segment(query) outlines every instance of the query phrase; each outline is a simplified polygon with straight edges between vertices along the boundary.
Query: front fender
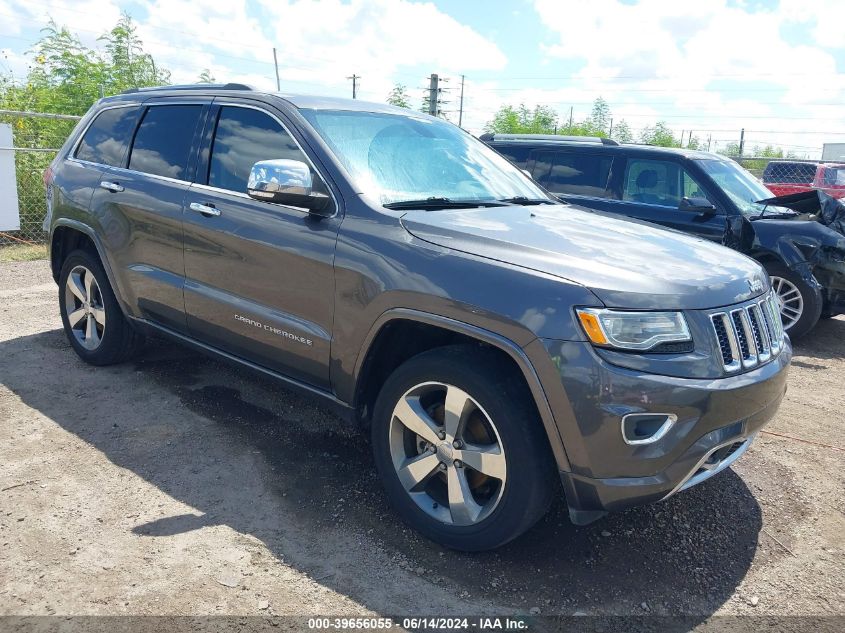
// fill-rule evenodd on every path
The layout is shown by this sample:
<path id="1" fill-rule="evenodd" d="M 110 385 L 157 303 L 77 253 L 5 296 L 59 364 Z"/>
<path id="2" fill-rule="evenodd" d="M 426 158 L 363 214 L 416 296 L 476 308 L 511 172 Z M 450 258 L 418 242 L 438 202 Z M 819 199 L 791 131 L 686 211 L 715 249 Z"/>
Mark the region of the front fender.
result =
<path id="1" fill-rule="evenodd" d="M 396 308 L 386 311 L 374 322 L 365 339 L 355 365 L 352 377 L 352 384 L 357 386 L 361 379 L 364 362 L 373 343 L 383 329 L 391 322 L 397 320 L 410 320 L 444 329 L 467 336 L 495 347 L 506 353 L 516 364 L 525 379 L 537 407 L 559 469 L 568 471 L 570 466 L 555 416 L 549 404 L 549 400 L 535 368 L 535 363 L 541 362 L 541 358 L 533 359 L 529 358 L 529 353 L 547 355 L 542 345 L 528 345 L 521 347 L 511 340 L 492 331 L 458 320 L 414 309 Z"/>

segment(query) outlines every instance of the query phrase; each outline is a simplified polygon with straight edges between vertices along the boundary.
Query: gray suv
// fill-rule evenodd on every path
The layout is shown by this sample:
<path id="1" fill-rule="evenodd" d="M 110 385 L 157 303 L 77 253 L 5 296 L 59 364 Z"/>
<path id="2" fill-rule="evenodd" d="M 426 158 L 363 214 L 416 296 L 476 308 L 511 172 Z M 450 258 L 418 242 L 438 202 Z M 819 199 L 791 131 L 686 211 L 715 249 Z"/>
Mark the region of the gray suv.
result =
<path id="1" fill-rule="evenodd" d="M 46 173 L 52 267 L 64 329 L 75 352 L 87 363 L 105 365 L 129 359 L 147 334 L 163 335 L 272 377 L 325 401 L 344 418 L 367 429 L 388 499 L 405 521 L 433 540 L 455 549 L 480 550 L 500 546 L 532 527 L 562 490 L 574 522 L 582 525 L 612 511 L 665 498 L 715 475 L 746 451 L 758 430 L 774 415 L 784 393 L 791 351 L 765 271 L 752 259 L 704 240 L 609 217 L 560 203 L 493 150 L 452 124 L 404 109 L 356 101 L 258 92 L 240 84 L 143 89 L 101 100 L 86 115 Z"/>

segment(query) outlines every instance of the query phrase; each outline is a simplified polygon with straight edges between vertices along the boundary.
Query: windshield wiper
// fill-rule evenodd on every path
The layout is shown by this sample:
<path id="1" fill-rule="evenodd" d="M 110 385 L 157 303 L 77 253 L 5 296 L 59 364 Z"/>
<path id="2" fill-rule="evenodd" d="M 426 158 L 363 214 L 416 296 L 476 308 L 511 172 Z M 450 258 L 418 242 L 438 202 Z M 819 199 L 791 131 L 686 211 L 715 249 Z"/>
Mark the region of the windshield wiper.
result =
<path id="1" fill-rule="evenodd" d="M 528 198 L 524 196 L 514 196 L 514 197 L 498 199 L 498 201 L 511 204 L 523 205 L 524 206 L 530 205 L 553 204 L 558 204 L 558 203 L 547 198 Z"/>
<path id="2" fill-rule="evenodd" d="M 445 197 L 432 196 L 424 199 L 406 200 L 386 203 L 381 206 L 390 209 L 419 209 L 423 210 L 446 209 L 452 209 L 507 206 L 508 203 L 504 201 L 488 200 L 455 200 Z"/>

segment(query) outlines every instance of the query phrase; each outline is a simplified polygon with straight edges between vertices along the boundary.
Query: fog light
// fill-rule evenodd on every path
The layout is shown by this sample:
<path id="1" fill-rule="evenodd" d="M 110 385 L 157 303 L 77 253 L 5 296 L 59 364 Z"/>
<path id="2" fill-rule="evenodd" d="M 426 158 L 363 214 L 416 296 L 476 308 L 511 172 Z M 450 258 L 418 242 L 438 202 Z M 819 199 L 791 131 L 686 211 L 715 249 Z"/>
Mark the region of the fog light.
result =
<path id="1" fill-rule="evenodd" d="M 623 439 L 628 445 L 641 445 L 655 443 L 664 437 L 677 420 L 677 416 L 673 414 L 657 413 L 637 413 L 625 415 L 622 419 L 621 428 Z"/>

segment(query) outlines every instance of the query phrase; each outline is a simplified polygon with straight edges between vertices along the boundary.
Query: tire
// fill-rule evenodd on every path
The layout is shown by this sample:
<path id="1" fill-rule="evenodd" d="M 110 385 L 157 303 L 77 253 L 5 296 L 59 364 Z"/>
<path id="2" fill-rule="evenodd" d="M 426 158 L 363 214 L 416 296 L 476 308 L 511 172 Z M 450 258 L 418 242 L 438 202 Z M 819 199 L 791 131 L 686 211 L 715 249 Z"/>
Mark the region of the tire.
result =
<path id="1" fill-rule="evenodd" d="M 371 432 L 375 462 L 391 505 L 405 522 L 431 540 L 456 550 L 479 551 L 497 548 L 524 533 L 546 513 L 559 486 L 555 463 L 541 422 L 523 378 L 494 351 L 468 345 L 441 347 L 411 358 L 393 372 L 383 386 L 375 404 Z M 451 411 L 462 411 L 461 416 L 450 416 L 447 425 L 445 399 L 449 393 Z M 454 490 L 464 492 L 454 497 L 465 502 L 450 501 Z M 408 428 L 408 424 L 423 432 L 422 436 Z M 409 462 L 417 475 L 409 476 Z"/>
<path id="2" fill-rule="evenodd" d="M 823 302 L 818 290 L 807 283 L 802 277 L 779 262 L 769 262 L 765 267 L 772 281 L 772 285 L 781 300 L 787 297 L 787 303 L 783 304 L 781 314 L 785 330 L 791 339 L 795 340 L 807 334 L 817 323 L 821 315 Z"/>
<path id="3" fill-rule="evenodd" d="M 132 356 L 143 342 L 142 337 L 134 331 L 121 310 L 101 263 L 96 256 L 85 250 L 75 250 L 68 255 L 62 267 L 59 278 L 59 301 L 61 317 L 65 333 L 73 349 L 81 359 L 90 364 L 101 366 L 123 362 Z"/>

